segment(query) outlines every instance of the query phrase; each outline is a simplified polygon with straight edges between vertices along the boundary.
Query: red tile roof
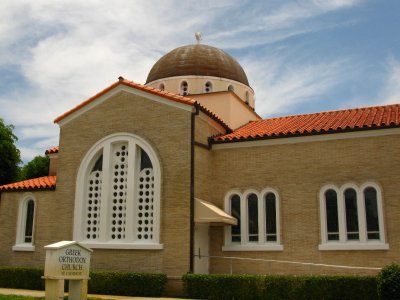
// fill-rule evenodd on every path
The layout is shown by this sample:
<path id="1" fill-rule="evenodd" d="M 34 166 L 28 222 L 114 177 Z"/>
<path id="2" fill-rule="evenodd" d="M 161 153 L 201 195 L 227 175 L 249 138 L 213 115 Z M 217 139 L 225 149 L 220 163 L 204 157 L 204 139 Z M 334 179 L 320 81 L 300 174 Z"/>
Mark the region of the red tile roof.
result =
<path id="1" fill-rule="evenodd" d="M 361 130 L 389 128 L 392 127 L 400 127 L 400 104 L 351 109 L 290 116 L 253 121 L 239 128 L 231 133 L 219 136 L 213 137 L 213 143 L 219 143 L 271 138 L 295 136 L 352 131 Z"/>
<path id="2" fill-rule="evenodd" d="M 18 191 L 39 190 L 44 190 L 55 189 L 56 185 L 56 176 L 47 176 L 43 177 L 31 179 L 30 179 L 14 183 L 12 183 L 0 186 L 0 191 Z"/>
<path id="3" fill-rule="evenodd" d="M 124 85 L 132 88 L 150 93 L 173 101 L 193 106 L 197 102 L 190 98 L 164 91 L 151 87 L 132 82 L 127 80 L 120 77 L 120 80 L 116 82 L 102 91 L 83 102 L 55 119 L 53 123 L 58 123 L 66 117 L 95 100 L 106 93 L 119 85 Z"/>
<path id="4" fill-rule="evenodd" d="M 57 146 L 58 147 L 54 147 L 46 150 L 45 154 L 48 155 L 46 154 L 51 154 L 58 153 L 59 151 L 59 147 Z"/>

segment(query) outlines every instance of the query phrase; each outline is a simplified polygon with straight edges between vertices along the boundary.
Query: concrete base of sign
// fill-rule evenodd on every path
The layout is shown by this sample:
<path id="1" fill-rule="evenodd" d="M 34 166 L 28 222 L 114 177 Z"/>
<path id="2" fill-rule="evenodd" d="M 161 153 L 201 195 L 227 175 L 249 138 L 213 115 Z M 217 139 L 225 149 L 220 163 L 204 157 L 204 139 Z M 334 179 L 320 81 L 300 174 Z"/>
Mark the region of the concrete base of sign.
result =
<path id="1" fill-rule="evenodd" d="M 45 277 L 45 300 L 63 300 L 64 298 L 64 280 L 62 279 L 46 279 Z"/>
<path id="2" fill-rule="evenodd" d="M 45 282 L 45 300 L 64 300 L 64 279 L 59 279 L 45 278 L 44 276 Z M 88 279 L 83 279 L 81 280 L 69 280 L 69 289 L 68 294 L 69 292 L 68 300 L 87 300 L 87 295 Z"/>

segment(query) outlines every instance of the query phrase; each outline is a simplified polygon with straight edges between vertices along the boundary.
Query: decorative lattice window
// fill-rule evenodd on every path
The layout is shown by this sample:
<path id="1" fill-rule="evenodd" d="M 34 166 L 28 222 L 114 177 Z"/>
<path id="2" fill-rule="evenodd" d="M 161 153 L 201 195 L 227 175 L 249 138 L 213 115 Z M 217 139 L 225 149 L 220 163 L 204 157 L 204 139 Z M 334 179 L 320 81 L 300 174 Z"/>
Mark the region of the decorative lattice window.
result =
<path id="1" fill-rule="evenodd" d="M 160 208 L 160 174 L 158 161 L 152 148 L 141 138 L 131 135 L 114 135 L 99 142 L 88 152 L 79 170 L 75 214 L 77 220 L 74 225 L 74 238 L 95 248 L 111 248 L 115 247 L 132 248 L 160 248 L 159 240 Z"/>
<path id="2" fill-rule="evenodd" d="M 189 94 L 189 90 L 188 83 L 186 81 L 182 81 L 184 82 L 181 82 L 180 87 L 180 94 L 183 95 L 187 95 Z"/>
<path id="3" fill-rule="evenodd" d="M 206 93 L 212 92 L 213 88 L 212 83 L 209 81 L 208 81 L 205 83 L 204 90 Z"/>

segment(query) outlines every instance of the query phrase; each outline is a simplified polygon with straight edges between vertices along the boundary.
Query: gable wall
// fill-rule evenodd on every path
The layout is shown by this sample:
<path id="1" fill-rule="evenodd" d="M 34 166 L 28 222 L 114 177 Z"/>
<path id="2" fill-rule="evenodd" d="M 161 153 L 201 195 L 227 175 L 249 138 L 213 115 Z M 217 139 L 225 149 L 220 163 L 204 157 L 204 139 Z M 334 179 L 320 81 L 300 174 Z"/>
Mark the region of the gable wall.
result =
<path id="1" fill-rule="evenodd" d="M 285 250 L 277 252 L 238 252 L 220 251 L 223 244 L 224 231 L 222 227 L 211 227 L 210 255 L 219 256 L 234 256 L 303 262 L 370 267 L 381 267 L 392 262 L 398 262 L 400 254 L 400 192 L 399 188 L 400 176 L 400 140 L 398 135 L 351 139 L 257 147 L 213 150 L 211 156 L 213 169 L 209 199 L 220 207 L 224 207 L 224 194 L 234 188 L 242 191 L 253 188 L 259 191 L 267 187 L 274 188 L 279 194 L 281 202 L 281 240 Z M 391 250 L 355 251 L 319 251 L 320 235 L 319 194 L 321 187 L 327 184 L 335 184 L 339 187 L 343 184 L 352 182 L 360 185 L 368 181 L 375 181 L 381 186 L 382 192 L 386 240 Z M 353 273 L 349 270 L 271 263 L 241 261 L 233 263 L 233 273 L 308 273 Z M 215 259 L 210 262 L 210 271 L 216 273 L 230 273 L 230 260 Z M 368 273 L 368 271 L 357 271 L 363 273 Z"/>
<path id="2" fill-rule="evenodd" d="M 37 227 L 36 251 L 32 255 L 41 259 L 35 260 L 16 259 L 13 263 L 17 265 L 30 265 L 43 266 L 44 253 L 43 246 L 57 241 L 73 239 L 73 227 L 76 180 L 79 167 L 86 153 L 97 141 L 111 134 L 124 132 L 138 135 L 147 141 L 157 154 L 161 168 L 161 212 L 160 241 L 164 246 L 162 250 L 116 250 L 94 249 L 91 261 L 91 269 L 162 272 L 170 276 L 181 275 L 189 271 L 189 221 L 190 185 L 190 128 L 191 112 L 146 99 L 127 92 L 120 92 L 83 114 L 69 121 L 61 127 L 56 191 L 40 200 L 47 204 L 45 209 L 38 207 L 41 226 Z M 10 203 L 20 197 L 19 193 L 3 193 L 0 214 L 12 216 L 17 215 L 15 205 Z M 16 230 L 7 230 L 8 238 L 7 246 L 0 248 L 5 251 L 1 257 L 23 257 L 23 253 L 12 253 L 11 248 Z M 7 227 L 12 227 L 16 221 L 0 219 L 7 223 Z M 39 198 L 43 197 L 41 193 L 35 192 Z"/>

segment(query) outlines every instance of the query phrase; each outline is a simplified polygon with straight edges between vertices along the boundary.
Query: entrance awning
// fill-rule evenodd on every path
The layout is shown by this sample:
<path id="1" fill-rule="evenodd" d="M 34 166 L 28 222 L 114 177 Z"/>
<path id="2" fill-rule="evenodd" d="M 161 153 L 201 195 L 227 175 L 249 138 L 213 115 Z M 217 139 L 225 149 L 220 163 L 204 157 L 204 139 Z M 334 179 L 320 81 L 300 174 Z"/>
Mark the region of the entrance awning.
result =
<path id="1" fill-rule="evenodd" d="M 195 222 L 200 223 L 222 223 L 232 225 L 237 225 L 237 219 L 233 217 L 219 208 L 213 204 L 204 200 L 196 198 L 195 201 Z"/>

